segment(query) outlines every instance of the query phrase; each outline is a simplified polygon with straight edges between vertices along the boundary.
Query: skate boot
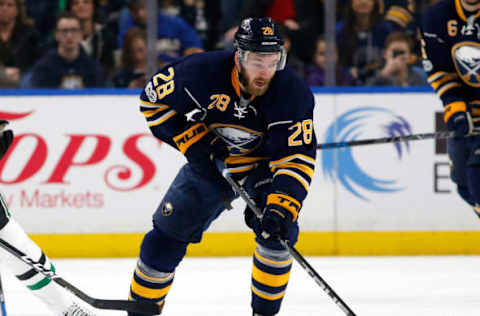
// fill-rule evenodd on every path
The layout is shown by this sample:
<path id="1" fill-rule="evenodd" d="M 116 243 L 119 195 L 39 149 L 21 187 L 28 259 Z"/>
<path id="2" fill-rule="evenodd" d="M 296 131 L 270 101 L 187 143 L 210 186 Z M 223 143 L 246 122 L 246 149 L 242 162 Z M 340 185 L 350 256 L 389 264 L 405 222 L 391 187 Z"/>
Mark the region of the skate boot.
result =
<path id="1" fill-rule="evenodd" d="M 73 303 L 66 311 L 62 313 L 62 316 L 96 316 L 95 314 L 87 310 L 80 306 L 75 303 Z"/>

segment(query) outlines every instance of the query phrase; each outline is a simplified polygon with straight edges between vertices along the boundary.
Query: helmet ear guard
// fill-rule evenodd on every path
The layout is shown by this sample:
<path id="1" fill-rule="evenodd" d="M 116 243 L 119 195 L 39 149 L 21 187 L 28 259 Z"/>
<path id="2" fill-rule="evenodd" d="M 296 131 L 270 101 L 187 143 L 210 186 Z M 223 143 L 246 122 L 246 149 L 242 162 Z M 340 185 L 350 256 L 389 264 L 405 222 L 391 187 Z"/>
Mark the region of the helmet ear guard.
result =
<path id="1" fill-rule="evenodd" d="M 277 67 L 277 71 L 284 69 L 286 62 L 287 54 L 283 46 L 284 41 L 278 33 L 275 25 L 271 18 L 247 18 L 242 21 L 234 37 L 234 45 L 239 54 L 239 61 L 243 63 L 248 57 L 248 52 L 253 52 L 261 54 L 270 54 L 280 52 L 280 58 Z"/>

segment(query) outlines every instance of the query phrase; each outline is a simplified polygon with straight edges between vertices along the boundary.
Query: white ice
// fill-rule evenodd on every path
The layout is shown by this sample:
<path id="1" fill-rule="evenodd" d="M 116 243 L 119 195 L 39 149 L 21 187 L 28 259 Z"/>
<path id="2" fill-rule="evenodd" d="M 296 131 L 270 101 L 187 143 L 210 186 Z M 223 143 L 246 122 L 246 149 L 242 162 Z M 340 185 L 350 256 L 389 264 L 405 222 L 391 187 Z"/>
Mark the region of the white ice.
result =
<path id="1" fill-rule="evenodd" d="M 480 256 L 419 256 L 415 257 L 307 257 L 310 263 L 357 315 L 366 316 L 406 315 L 465 316 L 480 315 Z M 250 316 L 250 278 L 251 258 L 186 258 L 179 266 L 163 315 L 170 316 L 215 316 L 219 315 L 238 316 Z M 126 298 L 135 262 L 134 258 L 120 259 L 55 259 L 58 274 L 90 295 L 104 299 L 122 299 Z M 279 316 L 345 315 L 326 293 L 318 286 L 298 264 L 294 263 L 293 269 L 286 296 Z M 44 316 L 52 314 L 2 267 L 2 273 L 8 316 Z M 123 312 L 96 310 L 97 315 L 127 315 Z"/>

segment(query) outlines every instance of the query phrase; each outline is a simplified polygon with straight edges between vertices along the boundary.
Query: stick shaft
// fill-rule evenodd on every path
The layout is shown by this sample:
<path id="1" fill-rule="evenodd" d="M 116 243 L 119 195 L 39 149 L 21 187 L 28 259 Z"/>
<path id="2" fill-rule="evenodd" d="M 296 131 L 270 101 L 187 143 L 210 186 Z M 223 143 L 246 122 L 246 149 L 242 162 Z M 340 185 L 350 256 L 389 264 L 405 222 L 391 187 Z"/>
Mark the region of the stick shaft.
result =
<path id="1" fill-rule="evenodd" d="M 307 261 L 289 242 L 288 240 L 279 240 L 282 244 L 289 252 L 292 256 L 300 265 L 314 280 L 332 299 L 339 308 L 348 316 L 357 316 L 350 308 L 338 295 Z M 262 218 L 262 213 L 253 200 L 244 189 L 244 188 L 235 181 L 221 163 L 217 161 L 217 165 L 222 173 L 223 177 L 229 182 L 233 189 L 246 203 L 250 207 L 257 217 Z"/>
<path id="2" fill-rule="evenodd" d="M 413 141 L 429 139 L 442 139 L 449 138 L 454 136 L 454 132 L 448 131 L 441 131 L 443 132 L 427 133 L 415 134 L 403 136 L 398 136 L 379 138 L 356 140 L 344 142 L 339 142 L 319 144 L 317 145 L 317 149 L 327 149 L 349 147 L 367 145 L 379 144 L 400 142 L 409 141 Z"/>

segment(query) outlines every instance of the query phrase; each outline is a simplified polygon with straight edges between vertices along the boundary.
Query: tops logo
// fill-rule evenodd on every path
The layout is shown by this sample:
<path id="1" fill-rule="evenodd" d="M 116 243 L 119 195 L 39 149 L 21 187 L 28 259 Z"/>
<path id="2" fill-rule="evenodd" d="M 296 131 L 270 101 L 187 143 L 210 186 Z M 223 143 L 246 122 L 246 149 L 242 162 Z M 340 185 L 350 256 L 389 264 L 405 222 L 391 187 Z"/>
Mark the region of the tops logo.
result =
<path id="1" fill-rule="evenodd" d="M 345 142 L 367 137 L 359 137 L 363 134 L 375 135 L 378 137 L 404 136 L 412 133 L 410 124 L 402 117 L 387 109 L 376 107 L 362 107 L 347 112 L 338 117 L 336 121 L 329 126 L 326 132 L 325 142 Z M 351 148 L 347 147 L 342 149 L 332 150 L 322 150 L 322 169 L 326 176 L 332 180 L 336 176 L 342 185 L 350 192 L 362 200 L 368 201 L 368 199 L 361 193 L 359 189 L 381 193 L 394 192 L 402 190 L 395 179 L 381 179 L 368 174 L 355 159 Z M 392 161 L 391 157 L 391 153 L 383 156 L 379 153 L 375 152 L 377 156 L 375 161 L 366 161 L 361 165 L 370 165 L 376 168 L 377 172 L 381 172 L 379 161 L 383 165 L 388 165 L 388 161 L 396 164 L 402 159 L 403 151 L 402 146 L 405 146 L 405 150 L 409 152 L 409 142 L 402 143 L 395 143 L 395 150 L 398 160 Z M 396 166 L 388 167 L 388 171 L 394 170 Z M 339 163 L 334 163 L 337 158 Z"/>
<path id="2" fill-rule="evenodd" d="M 112 154 L 113 148 L 119 140 L 119 136 L 111 134 L 85 133 L 56 133 L 54 137 L 67 137 L 62 139 L 66 141 L 65 148 L 57 142 L 51 140 L 49 136 L 42 135 L 43 129 L 38 133 L 16 133 L 14 140 L 8 151 L 0 163 L 0 184 L 17 184 L 28 181 L 42 170 L 47 169 L 43 174 L 45 178 L 41 180 L 41 184 L 49 184 L 68 185 L 71 181 L 69 174 L 75 168 L 91 168 L 95 166 L 101 166 L 104 182 L 108 188 L 117 191 L 129 191 L 136 190 L 148 184 L 153 178 L 156 172 L 156 168 L 153 161 L 143 152 L 140 143 L 143 138 L 154 138 L 151 134 L 141 133 L 136 133 L 124 136 L 122 140 L 121 155 Z M 5 112 L 0 111 L 0 117 L 13 121 L 23 119 L 31 115 L 34 111 L 21 113 Z M 5 167 L 7 163 L 17 174 L 11 179 L 5 179 Z M 88 175 L 90 183 L 93 178 L 102 181 L 101 174 L 91 175 L 86 170 L 83 174 Z M 117 161 L 125 158 L 134 165 L 120 165 Z M 46 161 L 53 161 L 53 165 Z"/>

